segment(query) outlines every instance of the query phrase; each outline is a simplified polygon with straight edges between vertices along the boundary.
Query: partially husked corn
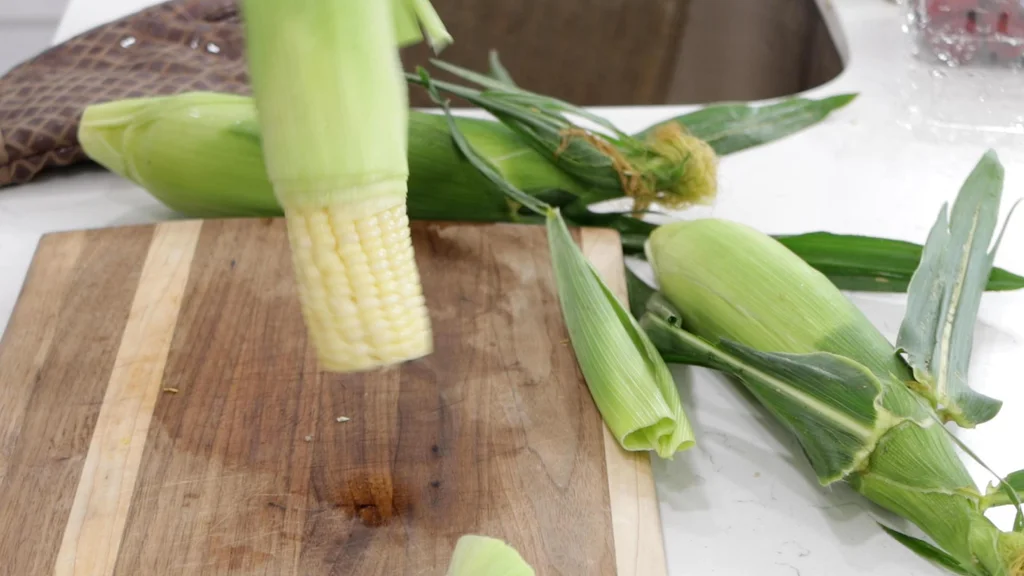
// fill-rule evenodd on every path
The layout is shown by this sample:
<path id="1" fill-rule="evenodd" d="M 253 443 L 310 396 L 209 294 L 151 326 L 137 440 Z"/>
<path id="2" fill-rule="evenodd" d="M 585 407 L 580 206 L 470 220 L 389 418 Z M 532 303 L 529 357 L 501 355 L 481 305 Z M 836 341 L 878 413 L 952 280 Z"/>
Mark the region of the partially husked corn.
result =
<path id="1" fill-rule="evenodd" d="M 645 250 L 670 311 L 653 299 L 642 322 L 666 356 L 718 369 L 735 377 L 798 438 L 822 486 L 843 480 L 877 505 L 916 524 L 930 538 L 948 561 L 970 576 L 1024 576 L 1024 532 L 1002 532 L 985 514 L 984 497 L 956 450 L 956 446 L 928 402 L 914 392 L 915 375 L 884 335 L 837 287 L 776 240 L 748 226 L 718 218 L 668 223 L 651 234 Z"/>
<path id="2" fill-rule="evenodd" d="M 261 147 L 267 179 L 285 214 L 302 312 L 321 368 L 336 372 L 359 371 L 399 363 L 431 353 L 432 337 L 413 249 L 406 209 L 408 186 L 408 96 L 398 49 L 426 38 L 436 50 L 452 40 L 428 0 L 356 1 L 311 0 L 295 3 L 276 0 L 246 0 L 240 4 L 246 31 L 246 55 L 258 125 L 238 123 L 232 129 L 254 137 Z"/>
<path id="3" fill-rule="evenodd" d="M 364 370 L 417 358 L 429 354 L 433 348 L 428 314 L 416 265 L 404 199 L 397 199 L 379 211 L 380 201 L 374 202 L 369 213 L 349 203 L 320 208 L 285 209 L 294 266 L 303 313 L 309 332 L 323 368 L 334 371 Z"/>

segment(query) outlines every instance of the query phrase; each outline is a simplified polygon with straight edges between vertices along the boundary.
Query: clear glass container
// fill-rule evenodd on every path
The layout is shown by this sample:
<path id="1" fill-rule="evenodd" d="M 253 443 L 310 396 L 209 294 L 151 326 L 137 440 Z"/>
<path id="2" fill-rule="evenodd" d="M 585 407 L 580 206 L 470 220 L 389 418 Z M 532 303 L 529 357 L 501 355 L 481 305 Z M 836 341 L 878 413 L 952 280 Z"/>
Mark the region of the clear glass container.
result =
<path id="1" fill-rule="evenodd" d="M 928 56 L 953 66 L 978 65 L 1021 67 L 1024 63 L 1024 0 L 906 0 L 907 29 L 914 37 L 919 56 Z"/>
<path id="2" fill-rule="evenodd" d="M 907 113 L 903 121 L 918 134 L 930 140 L 957 141 L 996 146 L 1024 140 L 1024 0 L 902 0 L 905 17 L 904 29 L 911 39 L 912 58 L 908 59 L 906 70 L 897 76 Z"/>

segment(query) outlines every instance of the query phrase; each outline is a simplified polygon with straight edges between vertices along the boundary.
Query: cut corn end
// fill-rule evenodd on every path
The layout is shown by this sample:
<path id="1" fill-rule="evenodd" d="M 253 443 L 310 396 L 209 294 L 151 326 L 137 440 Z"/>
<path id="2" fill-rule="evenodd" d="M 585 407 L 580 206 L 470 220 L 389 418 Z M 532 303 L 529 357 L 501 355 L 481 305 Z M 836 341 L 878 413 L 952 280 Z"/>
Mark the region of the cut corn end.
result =
<path id="1" fill-rule="evenodd" d="M 328 371 L 345 372 L 369 370 L 422 357 L 432 352 L 432 338 L 428 314 L 415 260 L 405 203 L 403 198 L 398 201 L 361 206 L 345 203 L 323 207 L 304 207 L 285 210 L 300 301 L 308 332 L 322 367 Z"/>

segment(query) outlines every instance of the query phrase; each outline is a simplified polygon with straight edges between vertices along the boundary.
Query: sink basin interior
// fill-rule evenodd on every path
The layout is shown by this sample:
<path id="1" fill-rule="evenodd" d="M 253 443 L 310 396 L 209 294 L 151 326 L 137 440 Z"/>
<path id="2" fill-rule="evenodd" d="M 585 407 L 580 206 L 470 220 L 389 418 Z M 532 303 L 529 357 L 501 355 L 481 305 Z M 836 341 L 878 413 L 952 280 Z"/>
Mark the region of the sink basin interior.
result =
<path id="1" fill-rule="evenodd" d="M 784 96 L 818 86 L 837 76 L 844 66 L 841 51 L 817 2 L 828 8 L 828 0 L 528 0 L 505 2 L 487 0 L 432 0 L 456 41 L 441 54 L 442 59 L 477 70 L 486 70 L 488 50 L 497 50 L 505 66 L 521 86 L 586 106 L 694 103 L 727 100 L 752 100 Z M 403 60 L 407 69 L 426 64 L 433 55 L 421 44 L 403 51 Z M 414 106 L 431 106 L 425 92 L 415 88 L 409 95 Z"/>

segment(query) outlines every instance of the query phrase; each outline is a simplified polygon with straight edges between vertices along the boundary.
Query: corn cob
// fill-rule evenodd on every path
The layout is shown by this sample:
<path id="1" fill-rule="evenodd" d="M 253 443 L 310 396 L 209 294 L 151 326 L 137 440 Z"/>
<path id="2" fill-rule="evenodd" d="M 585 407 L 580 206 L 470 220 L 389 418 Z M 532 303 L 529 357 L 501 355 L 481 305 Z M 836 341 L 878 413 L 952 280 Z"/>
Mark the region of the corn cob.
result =
<path id="1" fill-rule="evenodd" d="M 428 2 L 359 2 L 248 0 L 242 4 L 254 101 L 262 128 L 262 150 L 270 183 L 285 214 L 303 315 L 323 369 L 338 371 L 364 370 L 413 359 L 431 353 L 432 343 L 428 315 L 416 266 L 406 211 L 408 167 L 406 151 L 408 101 L 397 52 L 399 46 L 422 39 L 418 24 L 424 21 L 435 47 L 451 40 Z"/>
<path id="2" fill-rule="evenodd" d="M 844 480 L 870 500 L 916 523 L 939 547 L 931 554 L 968 575 L 1024 575 L 1024 533 L 1000 531 L 983 513 L 989 503 L 973 482 L 932 407 L 906 385 L 915 377 L 891 344 L 834 285 L 775 240 L 748 227 L 723 220 L 708 219 L 662 226 L 651 235 L 647 252 L 660 286 L 660 294 L 652 297 L 641 322 L 667 361 L 711 367 L 737 377 L 759 401 L 797 436 L 822 485 Z"/>
<path id="3" fill-rule="evenodd" d="M 404 201 L 400 196 L 332 206 L 286 210 L 289 237 L 304 317 L 325 369 L 339 371 L 362 370 L 419 357 L 431 350 L 430 330 L 413 251 Z"/>

